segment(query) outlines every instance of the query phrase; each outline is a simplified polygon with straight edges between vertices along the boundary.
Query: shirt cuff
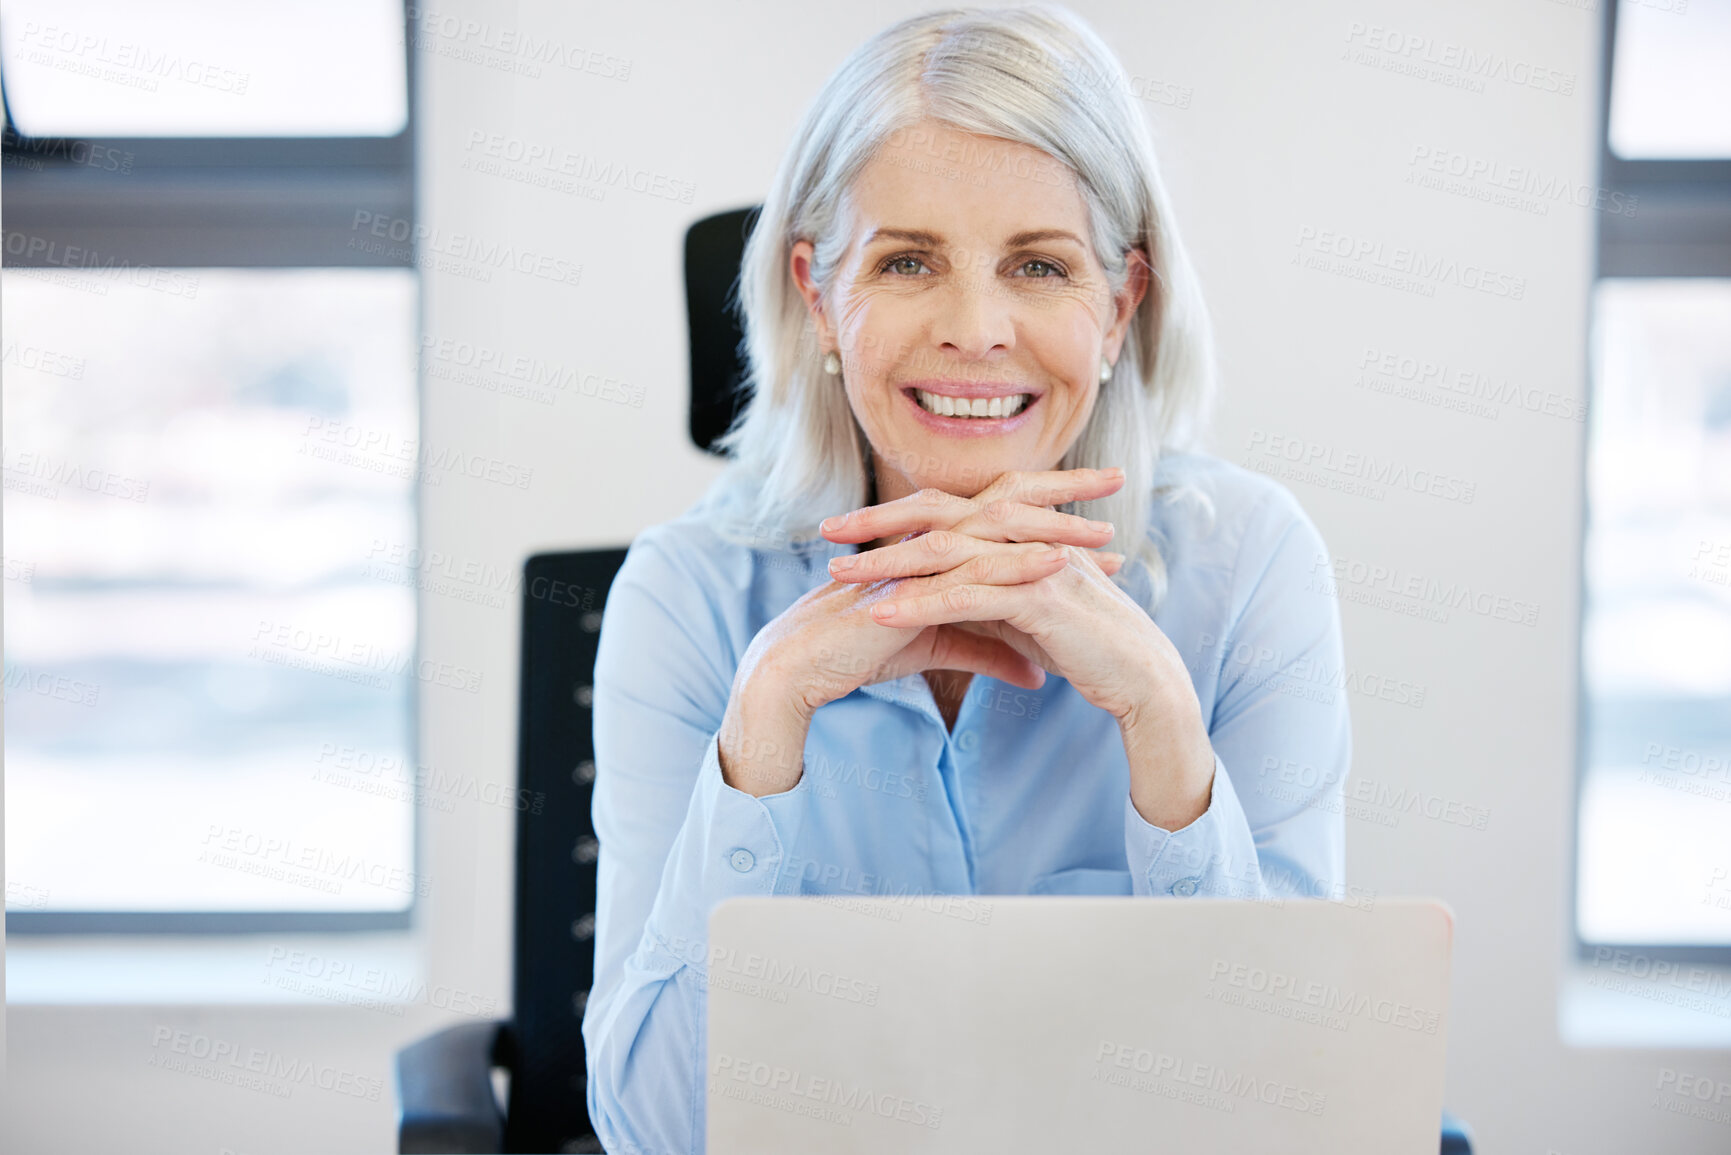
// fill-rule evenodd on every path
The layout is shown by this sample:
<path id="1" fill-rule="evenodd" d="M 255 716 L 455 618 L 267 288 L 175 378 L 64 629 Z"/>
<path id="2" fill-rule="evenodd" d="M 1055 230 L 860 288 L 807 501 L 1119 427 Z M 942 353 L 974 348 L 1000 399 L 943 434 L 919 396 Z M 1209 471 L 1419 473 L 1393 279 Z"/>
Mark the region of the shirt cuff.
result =
<path id="1" fill-rule="evenodd" d="M 1217 752 L 1209 804 L 1204 813 L 1179 831 L 1169 832 L 1144 820 L 1126 793 L 1125 804 L 1125 841 L 1134 894 L 1185 897 L 1198 896 L 1240 898 L 1256 898 L 1264 895 L 1254 841 L 1231 779 Z"/>
<path id="2" fill-rule="evenodd" d="M 807 775 L 788 791 L 759 798 L 727 784 L 721 775 L 716 734 L 707 743 L 686 818 L 669 852 L 658 893 L 647 921 L 638 953 L 644 967 L 668 976 L 683 965 L 706 977 L 708 969 L 707 933 L 709 917 L 715 906 L 728 897 L 798 893 L 800 880 L 796 871 L 784 871 L 787 847 L 796 841 L 803 818 Z"/>

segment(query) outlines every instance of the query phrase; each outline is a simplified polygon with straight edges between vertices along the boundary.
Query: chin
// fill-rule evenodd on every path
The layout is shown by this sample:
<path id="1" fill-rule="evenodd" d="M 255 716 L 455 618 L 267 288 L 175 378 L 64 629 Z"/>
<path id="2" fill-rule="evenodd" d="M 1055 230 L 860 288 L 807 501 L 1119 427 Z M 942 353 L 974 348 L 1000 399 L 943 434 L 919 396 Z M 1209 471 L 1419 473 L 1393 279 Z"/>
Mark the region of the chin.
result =
<path id="1" fill-rule="evenodd" d="M 1006 451 L 1008 447 L 986 446 L 976 443 L 958 447 L 954 442 L 927 438 L 913 438 L 903 442 L 908 448 L 897 454 L 885 454 L 886 460 L 904 463 L 902 471 L 914 489 L 932 488 L 963 497 L 973 497 L 1006 472 L 1027 471 L 1043 468 L 1023 455 Z"/>
<path id="2" fill-rule="evenodd" d="M 875 420 L 867 433 L 884 463 L 899 472 L 912 490 L 932 488 L 963 497 L 974 497 L 1004 473 L 1045 471 L 1057 468 L 1061 453 L 1051 462 L 1041 450 L 1055 443 L 1046 431 L 1055 421 L 1066 425 L 1076 410 L 1075 399 L 1051 384 L 1028 384 L 1007 373 L 1003 380 L 989 381 L 932 378 L 872 383 L 875 403 L 868 408 Z"/>

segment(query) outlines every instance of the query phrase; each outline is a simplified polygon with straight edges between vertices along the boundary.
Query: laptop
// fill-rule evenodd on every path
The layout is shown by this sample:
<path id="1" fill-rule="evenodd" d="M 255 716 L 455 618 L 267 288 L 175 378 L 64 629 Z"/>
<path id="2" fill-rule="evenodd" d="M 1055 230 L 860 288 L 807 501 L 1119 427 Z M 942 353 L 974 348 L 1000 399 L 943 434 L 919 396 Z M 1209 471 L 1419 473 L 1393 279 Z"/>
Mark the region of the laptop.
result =
<path id="1" fill-rule="evenodd" d="M 1442 1105 L 1453 916 L 1445 905 L 1429 900 L 1320 901 L 926 895 L 888 898 L 829 896 L 729 899 L 712 913 L 708 988 L 707 1149 L 713 1155 L 810 1155 L 814 1152 L 1135 1152 L 1435 1155 Z"/>

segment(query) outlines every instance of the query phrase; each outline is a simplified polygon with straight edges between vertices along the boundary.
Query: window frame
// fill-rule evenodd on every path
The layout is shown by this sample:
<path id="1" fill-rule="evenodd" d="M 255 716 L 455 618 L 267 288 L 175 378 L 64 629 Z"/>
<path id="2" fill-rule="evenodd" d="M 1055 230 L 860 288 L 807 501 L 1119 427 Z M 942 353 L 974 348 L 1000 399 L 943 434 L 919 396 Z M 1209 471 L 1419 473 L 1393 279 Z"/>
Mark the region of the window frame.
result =
<path id="1" fill-rule="evenodd" d="M 416 112 L 419 67 L 411 5 L 404 0 L 402 21 L 407 96 L 405 126 L 392 137 L 29 137 L 14 125 L 0 65 L 0 268 L 158 267 L 163 268 L 419 268 Z M 21 935 L 97 934 L 101 935 L 362 932 L 411 929 L 423 906 L 413 893 L 402 911 L 5 911 L 5 931 Z M 407 222 L 409 240 L 387 246 L 355 246 L 361 211 Z M 10 250 L 16 235 L 47 242 L 53 252 L 73 246 L 97 259 L 74 264 Z M 415 687 L 408 702 L 408 755 L 419 766 L 420 692 Z M 424 870 L 424 823 L 418 806 L 412 810 L 411 855 L 417 876 Z M 424 325 L 424 284 L 417 275 L 413 340 L 418 348 Z M 423 598 L 411 587 L 417 626 L 410 660 L 419 661 Z M 422 536 L 422 495 L 417 487 L 411 497 L 415 538 Z M 79 155 L 126 161 L 124 171 L 74 159 Z M 415 389 L 417 422 L 424 428 L 424 395 L 417 368 Z"/>
<path id="2" fill-rule="evenodd" d="M 1731 278 L 1731 159 L 1629 159 L 1611 149 L 1609 131 L 1619 0 L 1607 0 L 1603 3 L 1598 132 L 1599 187 L 1639 198 L 1636 215 L 1597 213 L 1593 275 L 1586 308 L 1588 341 L 1592 341 L 1592 300 L 1600 281 L 1610 279 Z M 1596 383 L 1589 357 L 1585 399 L 1587 414 L 1579 479 L 1582 516 L 1577 566 L 1575 807 L 1570 864 L 1570 933 L 1578 960 L 1589 961 L 1604 949 L 1647 955 L 1650 959 L 1696 964 L 1731 965 L 1731 944 L 1669 943 L 1588 940 L 1581 933 L 1580 829 L 1582 796 L 1589 771 L 1591 699 L 1586 682 L 1584 652 L 1588 602 L 1587 543 L 1592 514 L 1589 485 L 1591 415 L 1596 402 Z"/>

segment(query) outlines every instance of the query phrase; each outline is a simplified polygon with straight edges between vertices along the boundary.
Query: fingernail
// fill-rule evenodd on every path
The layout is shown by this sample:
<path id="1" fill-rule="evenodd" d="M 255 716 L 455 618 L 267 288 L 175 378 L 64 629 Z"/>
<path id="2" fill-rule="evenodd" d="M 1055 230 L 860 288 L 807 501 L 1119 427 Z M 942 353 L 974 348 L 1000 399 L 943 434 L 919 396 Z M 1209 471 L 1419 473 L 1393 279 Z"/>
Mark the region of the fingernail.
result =
<path id="1" fill-rule="evenodd" d="M 1124 476 L 1124 470 L 1120 467 L 1108 467 L 1098 471 L 1109 478 L 1118 478 Z"/>
<path id="2" fill-rule="evenodd" d="M 820 523 L 820 530 L 826 532 L 833 532 L 839 529 L 845 521 L 845 517 L 830 517 Z"/>
<path id="3" fill-rule="evenodd" d="M 1115 532 L 1113 525 L 1105 521 L 1090 521 L 1089 527 L 1097 532 Z"/>
<path id="4" fill-rule="evenodd" d="M 853 555 L 846 555 L 833 558 L 828 563 L 829 569 L 832 574 L 849 571 L 857 564 L 857 558 Z"/>
<path id="5" fill-rule="evenodd" d="M 879 619 L 886 619 L 893 618 L 897 613 L 897 608 L 895 604 L 891 603 L 881 603 L 872 607 L 872 614 Z"/>

